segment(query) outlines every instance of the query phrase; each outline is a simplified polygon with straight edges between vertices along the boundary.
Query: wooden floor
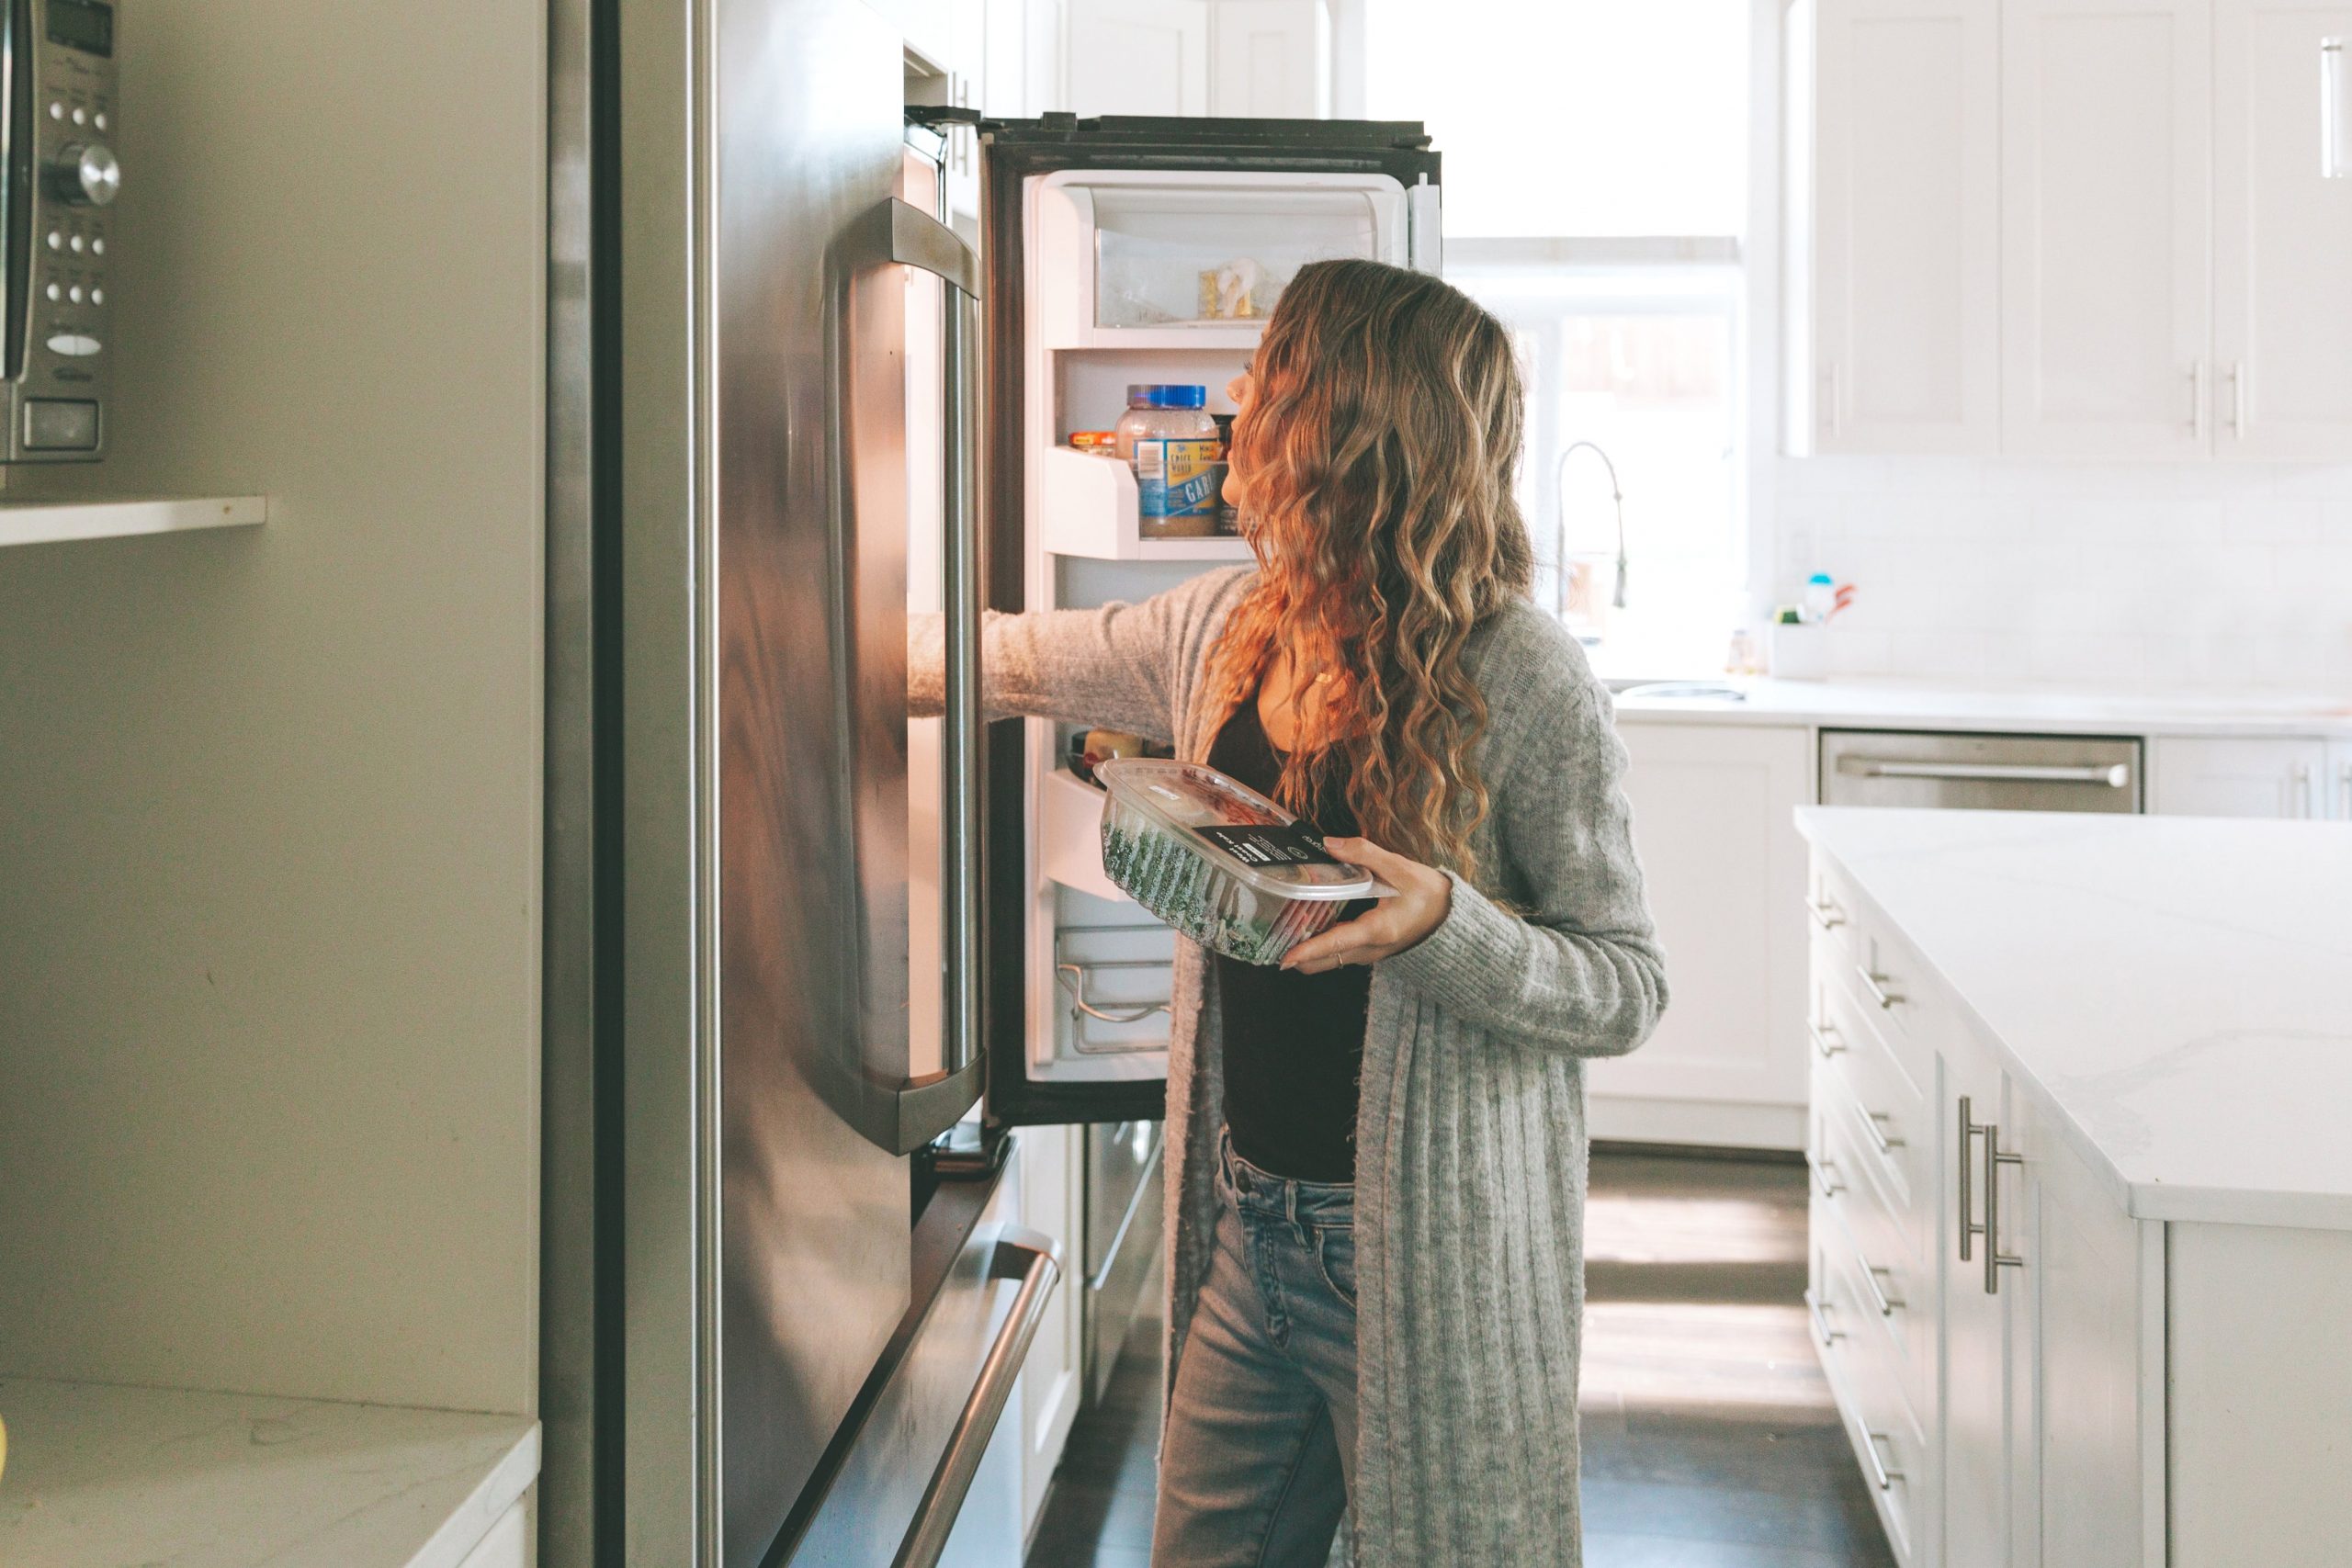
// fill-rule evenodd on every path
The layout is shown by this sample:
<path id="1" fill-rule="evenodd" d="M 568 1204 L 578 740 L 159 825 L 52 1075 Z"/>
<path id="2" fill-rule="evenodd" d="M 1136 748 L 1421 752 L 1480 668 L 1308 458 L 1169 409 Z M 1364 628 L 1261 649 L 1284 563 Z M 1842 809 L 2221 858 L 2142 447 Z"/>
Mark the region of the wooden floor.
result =
<path id="1" fill-rule="evenodd" d="M 1587 1240 L 1588 1300 L 1581 1400 L 1586 1568 L 1892 1568 L 1892 1560 L 1812 1349 L 1804 1310 L 1805 1179 L 1803 1165 L 1600 1153 L 1593 1158 Z M 1147 1568 L 1154 1485 L 1154 1429 L 1159 1382 L 1158 1325 L 1146 1321 L 1126 1348 L 1104 1403 L 1079 1418 L 1028 1558 L 1031 1568 Z"/>

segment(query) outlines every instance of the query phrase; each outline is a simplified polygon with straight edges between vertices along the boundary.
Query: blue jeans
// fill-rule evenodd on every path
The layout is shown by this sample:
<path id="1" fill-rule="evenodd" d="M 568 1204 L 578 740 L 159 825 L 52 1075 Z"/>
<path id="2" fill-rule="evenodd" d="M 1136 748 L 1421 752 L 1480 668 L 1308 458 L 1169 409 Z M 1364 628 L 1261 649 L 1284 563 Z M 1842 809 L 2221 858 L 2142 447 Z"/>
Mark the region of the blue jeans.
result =
<path id="1" fill-rule="evenodd" d="M 1152 1562 L 1159 1568 L 1322 1568 L 1352 1488 L 1357 1429 L 1355 1273 L 1352 1186 L 1301 1182 L 1270 1175 L 1239 1158 L 1221 1137 L 1218 1184 L 1221 1201 L 1214 1255 L 1179 1360 L 1163 1437 Z"/>

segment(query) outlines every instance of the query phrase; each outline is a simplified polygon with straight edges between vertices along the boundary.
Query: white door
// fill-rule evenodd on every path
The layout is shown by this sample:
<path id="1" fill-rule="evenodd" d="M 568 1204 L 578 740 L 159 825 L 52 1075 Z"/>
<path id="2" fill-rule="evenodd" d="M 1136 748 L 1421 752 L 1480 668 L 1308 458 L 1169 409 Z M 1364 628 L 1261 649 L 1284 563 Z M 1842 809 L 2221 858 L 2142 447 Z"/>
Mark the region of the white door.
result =
<path id="1" fill-rule="evenodd" d="M 2326 753 L 2325 777 L 2328 782 L 2328 815 L 2337 820 L 2352 822 L 2352 740 L 2329 742 Z"/>
<path id="2" fill-rule="evenodd" d="M 1210 0 L 1087 0 L 1071 7 L 1067 17 L 1068 107 L 1078 115 L 1203 116 L 1208 113 Z"/>
<path id="3" fill-rule="evenodd" d="M 1589 1064 L 1595 1125 L 1608 1135 L 1669 1141 L 1747 1143 L 1799 1148 L 1807 1087 L 1805 846 L 1794 829 L 1792 811 L 1811 799 L 1813 747 L 1805 728 L 1636 723 L 1620 728 L 1633 759 L 1624 783 L 1659 939 L 1668 952 L 1673 998 L 1655 1037 L 1629 1056 Z M 1627 1120 L 1654 1113 L 1664 1121 Z"/>
<path id="4" fill-rule="evenodd" d="M 1216 0 L 1212 19 L 1212 68 L 1209 112 L 1224 117 L 1316 118 L 1329 116 L 1331 42 L 1328 14 L 1322 0 Z"/>
<path id="5" fill-rule="evenodd" d="M 2323 38 L 2352 38 L 2352 3 L 2315 4 L 2309 0 L 2215 0 L 2215 355 L 2218 395 L 2218 452 L 2263 458 L 2338 458 L 2352 456 L 2352 180 L 2321 177 L 2322 92 L 2317 61 Z"/>
<path id="6" fill-rule="evenodd" d="M 2011 1530 L 2007 1421 L 2008 1371 L 2007 1325 L 2002 1298 L 1984 1290 L 1984 1236 L 1966 1233 L 1984 1223 L 1982 1126 L 1999 1123 L 2003 1080 L 1997 1067 L 1970 1043 L 1961 1042 L 1942 1057 L 1941 1133 L 1944 1210 L 1937 1228 L 1942 1250 L 1943 1390 L 1943 1568 L 2007 1568 Z"/>
<path id="7" fill-rule="evenodd" d="M 2064 457 L 2188 457 L 2208 451 L 2216 389 L 2210 359 L 2211 0 L 2005 0 L 2002 9 L 2002 418 L 2005 452 Z"/>
<path id="8" fill-rule="evenodd" d="M 1833 453 L 1991 453 L 1997 444 L 1998 31 L 1993 7 L 1961 0 L 1820 0 L 1815 61 L 1812 378 L 1796 394 L 1812 404 L 1810 450 Z"/>
<path id="9" fill-rule="evenodd" d="M 1999 1250 L 2020 1262 L 1998 1269 L 1998 1293 L 2007 1311 L 2010 1339 L 2009 1475 L 2013 1501 L 2012 1568 L 2159 1568 L 2164 1560 L 2161 1437 L 2165 1358 L 2162 1225 L 2135 1222 L 2014 1084 L 2006 1117 L 1998 1127 L 1998 1148 L 2018 1159 L 1993 1171 Z M 1982 1269 L 1969 1271 L 1978 1290 L 1984 1285 Z M 1978 1140 L 1978 1174 L 1986 1175 Z"/>
<path id="10" fill-rule="evenodd" d="M 2310 818 L 2326 815 L 2330 759 L 2328 743 L 2312 738 L 2156 738 L 2151 747 L 2149 809 L 2156 814 L 2248 818 Z"/>

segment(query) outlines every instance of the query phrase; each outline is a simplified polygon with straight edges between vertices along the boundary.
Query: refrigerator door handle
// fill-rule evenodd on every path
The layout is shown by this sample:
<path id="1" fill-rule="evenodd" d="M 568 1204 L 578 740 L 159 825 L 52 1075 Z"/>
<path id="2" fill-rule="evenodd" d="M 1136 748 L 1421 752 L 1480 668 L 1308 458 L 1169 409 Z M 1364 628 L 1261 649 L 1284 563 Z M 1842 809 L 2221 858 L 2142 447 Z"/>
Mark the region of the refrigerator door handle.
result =
<path id="1" fill-rule="evenodd" d="M 942 1555 L 989 1444 L 1012 1393 L 1063 1269 L 1059 1242 L 1040 1233 L 1008 1224 L 999 1234 L 989 1269 L 992 1278 L 1020 1280 L 1020 1288 L 982 1367 L 893 1563 L 893 1568 L 933 1568 Z"/>
<path id="2" fill-rule="evenodd" d="M 850 229 L 847 250 L 855 261 L 837 273 L 841 288 L 864 266 L 900 265 L 933 273 L 950 288 L 944 335 L 945 548 L 944 552 L 944 668 L 940 840 L 943 917 L 943 1071 L 865 1097 L 854 1120 L 869 1140 L 902 1154 L 921 1147 L 954 1126 L 982 1091 L 981 998 L 984 817 L 980 789 L 982 729 L 979 642 L 983 570 L 978 508 L 979 261 L 975 252 L 944 224 L 902 199 L 882 200 Z"/>

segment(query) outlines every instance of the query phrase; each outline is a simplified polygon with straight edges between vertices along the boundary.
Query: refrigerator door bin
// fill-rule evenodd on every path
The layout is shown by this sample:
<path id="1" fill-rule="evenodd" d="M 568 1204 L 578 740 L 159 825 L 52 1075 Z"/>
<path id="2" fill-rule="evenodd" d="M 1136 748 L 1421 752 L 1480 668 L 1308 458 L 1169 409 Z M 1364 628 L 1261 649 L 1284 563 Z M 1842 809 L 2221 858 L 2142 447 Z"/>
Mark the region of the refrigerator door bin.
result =
<path id="1" fill-rule="evenodd" d="M 1197 343 L 1204 337 L 1247 344 L 1298 267 L 1317 259 L 1356 257 L 1405 265 L 1409 251 L 1405 186 L 1387 174 L 1258 172 L 1208 178 L 1193 172 L 1069 170 L 1039 176 L 1033 183 L 1037 299 L 1046 347 Z"/>

